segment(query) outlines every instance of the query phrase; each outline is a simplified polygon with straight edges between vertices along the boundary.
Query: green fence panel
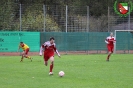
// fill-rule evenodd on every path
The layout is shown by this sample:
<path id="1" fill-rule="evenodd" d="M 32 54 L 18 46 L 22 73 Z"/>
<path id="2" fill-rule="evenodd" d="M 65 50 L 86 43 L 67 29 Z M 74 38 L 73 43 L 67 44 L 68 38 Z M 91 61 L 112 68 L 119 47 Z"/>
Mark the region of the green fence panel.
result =
<path id="1" fill-rule="evenodd" d="M 40 32 L 0 32 L 0 52 L 16 52 L 18 48 L 19 42 L 21 41 L 25 43 L 30 47 L 30 51 L 32 52 L 37 51 L 39 51 L 40 45 Z"/>
<path id="2" fill-rule="evenodd" d="M 117 32 L 116 35 L 116 40 L 117 38 L 116 43 L 116 50 L 133 50 L 133 33 L 131 32 Z"/>
<path id="3" fill-rule="evenodd" d="M 49 41 L 50 36 L 51 37 L 54 37 L 55 39 L 56 46 L 58 50 L 62 51 L 66 51 L 67 50 L 66 45 L 67 47 L 66 43 L 67 45 L 66 41 L 67 43 L 66 38 L 66 33 L 62 32 L 41 32 L 40 37 L 41 35 L 40 39 L 42 40 L 40 42 L 41 46 L 44 42 Z"/>
<path id="4" fill-rule="evenodd" d="M 109 37 L 109 33 L 107 32 L 87 32 L 89 33 L 81 32 L 67 32 L 69 33 L 61 32 L 40 32 L 42 33 L 36 32 L 0 32 L 0 52 L 15 52 L 17 51 L 19 42 L 22 41 L 28 45 L 30 46 L 30 51 L 34 52 L 38 52 L 40 47 L 40 43 L 41 45 L 45 42 L 48 41 L 51 36 L 55 37 L 55 43 L 57 44 L 56 46 L 59 51 L 79 51 L 96 50 L 107 50 L 105 40 L 108 35 Z M 116 46 L 116 50 L 133 50 L 133 34 L 130 32 L 117 32 L 116 41 L 117 41 Z"/>
<path id="5" fill-rule="evenodd" d="M 88 35 L 89 39 L 89 50 L 107 50 L 105 40 L 107 36 L 108 38 L 109 34 L 108 32 L 90 32 L 88 33 L 89 37 Z"/>
<path id="6" fill-rule="evenodd" d="M 76 34 L 76 32 L 72 33 L 70 32 L 71 33 L 66 33 L 66 38 L 67 36 L 66 40 L 67 38 L 67 44 L 66 42 L 67 46 L 67 50 L 70 51 L 79 51 L 88 50 L 88 34 L 86 33 L 81 33 L 77 32 Z"/>
<path id="7" fill-rule="evenodd" d="M 48 41 L 51 36 L 55 37 L 55 42 L 57 45 L 55 46 L 59 49 L 57 50 L 64 51 L 80 51 L 95 50 L 107 50 L 106 47 L 106 43 L 104 42 L 107 36 L 109 36 L 109 33 L 107 32 L 91 32 L 87 33 L 83 32 L 70 32 L 66 33 L 58 32 L 42 32 L 40 36 L 41 36 L 41 41 L 40 41 L 42 45 L 45 41 Z"/>

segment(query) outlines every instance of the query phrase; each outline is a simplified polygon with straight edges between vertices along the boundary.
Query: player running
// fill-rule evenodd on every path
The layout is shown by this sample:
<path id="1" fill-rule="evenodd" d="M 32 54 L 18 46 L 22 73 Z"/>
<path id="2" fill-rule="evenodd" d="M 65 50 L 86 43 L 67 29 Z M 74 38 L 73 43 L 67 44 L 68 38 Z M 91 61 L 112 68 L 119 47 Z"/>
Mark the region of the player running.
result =
<path id="1" fill-rule="evenodd" d="M 109 61 L 109 59 L 112 53 L 113 53 L 114 48 L 114 44 L 116 41 L 114 36 L 113 38 L 113 33 L 110 33 L 110 36 L 107 37 L 105 41 L 107 45 L 108 53 L 108 55 L 106 61 Z"/>
<path id="2" fill-rule="evenodd" d="M 50 64 L 50 68 L 49 75 L 53 75 L 53 72 L 52 72 L 54 64 L 54 50 L 58 55 L 60 58 L 60 55 L 57 49 L 56 48 L 54 41 L 55 40 L 53 36 L 52 38 L 51 36 L 50 41 L 45 42 L 41 47 L 40 50 L 40 55 L 42 55 L 43 50 L 44 52 L 44 63 L 47 67 L 49 58 L 51 63 Z"/>
<path id="3" fill-rule="evenodd" d="M 20 42 L 18 50 L 18 52 L 21 47 L 23 51 L 22 54 L 22 56 L 20 62 L 22 62 L 24 57 L 30 59 L 32 62 L 32 58 L 29 56 L 28 55 L 29 50 L 30 50 L 29 46 L 22 42 Z"/>

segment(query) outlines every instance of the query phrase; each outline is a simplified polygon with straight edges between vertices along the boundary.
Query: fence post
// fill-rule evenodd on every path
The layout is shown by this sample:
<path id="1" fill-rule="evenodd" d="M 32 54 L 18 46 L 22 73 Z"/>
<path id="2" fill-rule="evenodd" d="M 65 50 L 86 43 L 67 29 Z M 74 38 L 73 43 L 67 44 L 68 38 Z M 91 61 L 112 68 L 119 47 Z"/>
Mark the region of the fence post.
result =
<path id="1" fill-rule="evenodd" d="M 87 32 L 89 32 L 89 6 L 87 6 Z"/>
<path id="2" fill-rule="evenodd" d="M 116 54 L 116 43 L 118 42 L 115 42 L 114 45 L 114 54 Z M 117 30 L 115 30 L 115 35 L 114 36 L 116 40 L 117 34 L 116 36 Z"/>
<path id="3" fill-rule="evenodd" d="M 67 17 L 68 13 L 68 6 L 66 4 L 66 34 L 67 32 L 67 19 L 68 15 Z"/>
<path id="4" fill-rule="evenodd" d="M 22 15 L 21 11 L 22 13 L 21 8 L 21 4 L 19 5 L 20 9 L 19 11 L 20 17 L 20 32 L 22 29 Z"/>
<path id="5" fill-rule="evenodd" d="M 108 6 L 108 33 L 110 29 L 109 26 L 110 21 L 109 20 L 109 13 L 110 15 L 109 10 L 110 12 L 109 8 Z"/>
<path id="6" fill-rule="evenodd" d="M 128 21 L 128 30 L 131 30 L 130 21 L 130 14 L 129 12 Z M 129 50 L 129 38 L 128 41 L 128 55 L 130 53 Z M 130 12 L 130 8 L 129 6 L 129 10 Z"/>
<path id="7" fill-rule="evenodd" d="M 128 21 L 128 30 L 132 29 L 129 27 L 131 27 L 130 24 L 130 14 L 129 12 Z M 129 10 L 130 12 L 130 8 L 129 6 Z"/>
<path id="8" fill-rule="evenodd" d="M 89 47 L 88 49 L 89 45 L 89 6 L 87 6 L 87 46 L 88 44 L 87 49 L 87 54 L 89 54 Z"/>
<path id="9" fill-rule="evenodd" d="M 68 53 L 67 50 L 67 30 L 68 32 L 67 28 L 68 16 L 68 6 L 66 4 L 66 34 L 65 32 L 66 38 L 66 55 Z"/>
<path id="10" fill-rule="evenodd" d="M 44 26 L 43 30 L 45 33 L 45 27 L 46 15 L 45 5 L 43 3 L 43 7 L 44 17 Z"/>

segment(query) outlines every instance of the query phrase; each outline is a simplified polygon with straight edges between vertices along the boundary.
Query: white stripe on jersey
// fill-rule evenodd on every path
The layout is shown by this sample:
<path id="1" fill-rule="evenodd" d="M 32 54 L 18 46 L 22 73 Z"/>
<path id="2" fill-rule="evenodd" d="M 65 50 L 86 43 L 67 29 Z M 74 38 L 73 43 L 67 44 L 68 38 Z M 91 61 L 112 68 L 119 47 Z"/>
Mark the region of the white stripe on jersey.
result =
<path id="1" fill-rule="evenodd" d="M 46 46 L 49 46 L 47 47 L 54 45 L 55 47 L 55 43 L 51 44 L 50 41 L 45 42 L 43 45 Z"/>
<path id="2" fill-rule="evenodd" d="M 106 39 L 108 39 L 106 40 L 114 38 L 115 41 L 115 37 L 108 36 Z"/>
<path id="3" fill-rule="evenodd" d="M 113 38 L 115 40 L 113 41 L 115 44 L 116 40 L 115 37 L 108 36 L 105 41 L 105 43 L 109 44 L 108 43 L 110 42 L 107 41 Z"/>

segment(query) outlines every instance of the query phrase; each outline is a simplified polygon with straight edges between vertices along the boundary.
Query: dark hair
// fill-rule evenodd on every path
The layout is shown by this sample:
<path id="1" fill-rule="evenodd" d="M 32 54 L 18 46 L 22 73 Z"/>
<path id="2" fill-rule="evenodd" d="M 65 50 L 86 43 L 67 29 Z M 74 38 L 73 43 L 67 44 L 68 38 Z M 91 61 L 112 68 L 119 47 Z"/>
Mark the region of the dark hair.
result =
<path id="1" fill-rule="evenodd" d="M 24 42 L 19 42 L 22 43 Z"/>
<path id="2" fill-rule="evenodd" d="M 50 37 L 50 41 L 53 40 L 55 40 L 54 37 Z"/>

